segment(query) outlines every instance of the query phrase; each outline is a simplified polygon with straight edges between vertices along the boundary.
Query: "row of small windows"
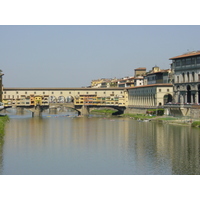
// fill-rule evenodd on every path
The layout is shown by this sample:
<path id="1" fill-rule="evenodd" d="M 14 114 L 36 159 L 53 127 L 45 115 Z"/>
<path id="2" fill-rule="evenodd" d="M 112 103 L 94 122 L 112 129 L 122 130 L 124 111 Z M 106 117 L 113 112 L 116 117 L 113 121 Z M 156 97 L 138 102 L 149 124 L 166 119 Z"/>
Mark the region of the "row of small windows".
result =
<path id="1" fill-rule="evenodd" d="M 175 64 L 176 62 L 176 66 L 187 65 L 194 65 L 196 60 L 196 64 L 200 64 L 200 56 L 195 58 L 194 57 L 192 58 L 182 59 L 176 60 Z"/>
<path id="2" fill-rule="evenodd" d="M 16 94 L 19 94 L 18 90 L 17 92 L 16 90 Z M 6 94 L 6 91 L 4 91 L 4 94 Z M 51 94 L 54 94 L 54 92 L 51 92 Z M 60 92 L 60 94 L 63 94 L 63 92 Z M 89 92 L 86 92 L 86 94 L 89 94 Z M 27 92 L 24 93 L 27 94 Z M 36 92 L 33 93 L 36 94 Z M 45 92 L 42 93 L 45 94 Z M 68 93 L 71 94 L 71 92 Z M 77 93 L 80 94 L 80 92 Z M 97 94 L 97 92 L 94 93 Z M 106 92 L 103 93 L 106 94 Z M 114 92 L 111 93 L 114 94 Z M 120 93 L 123 94 L 123 92 Z"/>
<path id="3" fill-rule="evenodd" d="M 133 95 L 136 94 L 136 95 L 138 94 L 142 94 L 146 93 L 144 94 L 151 93 L 154 91 L 151 89 L 149 90 L 142 91 L 140 90 L 130 93 Z M 159 89 L 159 92 L 163 92 L 161 91 L 166 92 L 166 91 L 169 92 L 171 91 L 168 89 L 164 91 L 161 89 Z"/>
<path id="4" fill-rule="evenodd" d="M 185 83 L 183 82 L 195 82 L 196 81 L 195 78 L 195 74 L 193 71 L 192 73 L 186 72 L 188 73 L 183 73 L 179 76 L 177 76 L 177 80 L 176 81 L 177 83 L 181 82 Z M 198 74 L 198 81 L 200 81 L 200 74 Z M 181 80 L 180 82 L 180 78 L 181 76 Z"/>

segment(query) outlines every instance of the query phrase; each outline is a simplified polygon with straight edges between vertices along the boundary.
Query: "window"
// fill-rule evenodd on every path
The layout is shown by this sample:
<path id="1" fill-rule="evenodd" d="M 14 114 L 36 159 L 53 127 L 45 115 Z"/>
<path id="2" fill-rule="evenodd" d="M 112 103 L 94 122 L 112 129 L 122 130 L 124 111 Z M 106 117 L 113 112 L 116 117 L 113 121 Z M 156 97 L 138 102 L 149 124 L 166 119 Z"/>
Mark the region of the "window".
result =
<path id="1" fill-rule="evenodd" d="M 42 93 L 45 94 L 45 92 Z"/>
<path id="2" fill-rule="evenodd" d="M 191 58 L 191 64 L 195 64 L 195 58 Z"/>
<path id="3" fill-rule="evenodd" d="M 188 71 L 187 74 L 188 82 L 190 82 L 190 78 L 189 73 Z"/>
<path id="4" fill-rule="evenodd" d="M 176 66 L 180 66 L 180 60 L 177 60 L 176 62 Z"/>
<path id="5" fill-rule="evenodd" d="M 187 58 L 186 61 L 186 65 L 190 65 L 191 63 L 191 58 Z"/>
<path id="6" fill-rule="evenodd" d="M 36 92 L 33 93 L 36 94 Z"/>
<path id="7" fill-rule="evenodd" d="M 161 92 L 161 89 L 159 89 L 159 92 Z"/>
<path id="8" fill-rule="evenodd" d="M 3 93 L 6 94 L 6 92 Z"/>
<path id="9" fill-rule="evenodd" d="M 24 93 L 27 94 L 27 92 Z"/>
<path id="10" fill-rule="evenodd" d="M 62 92 L 59 93 L 62 94 Z"/>
<path id="11" fill-rule="evenodd" d="M 15 93 L 18 94 L 18 92 Z"/>
<path id="12" fill-rule="evenodd" d="M 194 83 L 195 79 L 194 72 L 192 72 L 192 80 Z"/>
<path id="13" fill-rule="evenodd" d="M 185 75 L 186 74 L 182 73 L 182 82 L 185 82 Z"/>
<path id="14" fill-rule="evenodd" d="M 177 83 L 179 83 L 179 76 L 177 76 Z"/>
<path id="15" fill-rule="evenodd" d="M 71 92 L 68 93 L 71 94 Z"/>
<path id="16" fill-rule="evenodd" d="M 186 60 L 184 59 L 182 59 L 182 65 L 185 65 L 186 64 Z"/>
<path id="17" fill-rule="evenodd" d="M 169 92 L 169 89 L 167 89 L 167 92 Z"/>
<path id="18" fill-rule="evenodd" d="M 198 57 L 197 58 L 197 64 L 200 64 L 200 56 Z"/>
<path id="19" fill-rule="evenodd" d="M 54 94 L 54 92 L 51 93 Z"/>

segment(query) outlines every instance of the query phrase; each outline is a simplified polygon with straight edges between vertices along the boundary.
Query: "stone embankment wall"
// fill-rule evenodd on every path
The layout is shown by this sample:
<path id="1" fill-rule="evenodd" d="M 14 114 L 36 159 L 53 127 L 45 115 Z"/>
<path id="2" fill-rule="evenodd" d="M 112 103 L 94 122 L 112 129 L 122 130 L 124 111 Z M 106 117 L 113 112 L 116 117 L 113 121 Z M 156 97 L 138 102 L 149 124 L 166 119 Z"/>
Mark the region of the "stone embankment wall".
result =
<path id="1" fill-rule="evenodd" d="M 125 109 L 127 110 L 124 111 L 124 114 L 146 114 L 147 109 L 145 108 L 133 108 L 129 107 Z"/>
<path id="2" fill-rule="evenodd" d="M 187 110 L 187 113 L 183 112 L 182 112 L 180 108 L 175 108 L 169 110 L 171 111 L 167 112 L 165 110 L 165 114 L 167 113 L 173 116 L 178 117 L 186 116 L 190 116 L 191 118 L 198 119 L 200 120 L 200 106 L 198 107 L 194 107 Z M 146 114 L 147 109 L 145 108 L 134 108 L 128 107 L 124 112 L 124 114 Z"/>
<path id="3" fill-rule="evenodd" d="M 190 110 L 190 114 L 191 118 L 199 119 L 200 121 L 200 109 L 195 108 L 191 108 Z"/>

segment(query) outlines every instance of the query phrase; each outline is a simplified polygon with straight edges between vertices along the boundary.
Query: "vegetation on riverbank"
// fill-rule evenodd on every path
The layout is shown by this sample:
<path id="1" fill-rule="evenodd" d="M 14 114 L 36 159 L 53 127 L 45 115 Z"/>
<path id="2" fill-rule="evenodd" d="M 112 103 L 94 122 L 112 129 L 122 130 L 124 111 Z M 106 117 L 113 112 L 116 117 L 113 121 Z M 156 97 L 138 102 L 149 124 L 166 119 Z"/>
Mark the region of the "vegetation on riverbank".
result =
<path id="1" fill-rule="evenodd" d="M 177 125 L 191 126 L 194 127 L 200 128 L 200 121 L 193 121 L 192 119 L 184 117 L 180 118 L 182 117 L 177 118 L 179 117 L 167 116 L 154 116 L 156 115 L 151 116 L 143 114 L 124 114 L 119 116 L 123 117 L 127 117 L 132 118 L 136 120 L 140 119 L 141 120 L 149 119 L 153 121 L 156 121 L 166 123 Z"/>
<path id="2" fill-rule="evenodd" d="M 0 115 L 0 142 L 3 138 L 4 134 L 4 130 L 5 124 L 9 119 L 9 117 L 7 115 L 3 116 Z"/>
<path id="3" fill-rule="evenodd" d="M 192 127 L 196 127 L 200 128 L 200 121 L 194 121 L 191 125 Z"/>
<path id="4" fill-rule="evenodd" d="M 140 120 L 145 119 L 152 119 L 156 117 L 156 116 L 147 115 L 143 114 L 123 114 L 119 116 L 125 117 L 134 118 L 135 120 L 142 119 Z"/>
<path id="5" fill-rule="evenodd" d="M 94 109 L 96 110 L 92 110 L 91 113 L 96 114 L 111 114 L 111 115 L 117 112 L 116 110 L 106 109 Z"/>
<path id="6" fill-rule="evenodd" d="M 164 109 L 159 109 L 161 108 L 157 109 L 149 109 L 147 110 L 147 114 L 155 115 L 160 116 L 162 116 L 164 113 Z"/>

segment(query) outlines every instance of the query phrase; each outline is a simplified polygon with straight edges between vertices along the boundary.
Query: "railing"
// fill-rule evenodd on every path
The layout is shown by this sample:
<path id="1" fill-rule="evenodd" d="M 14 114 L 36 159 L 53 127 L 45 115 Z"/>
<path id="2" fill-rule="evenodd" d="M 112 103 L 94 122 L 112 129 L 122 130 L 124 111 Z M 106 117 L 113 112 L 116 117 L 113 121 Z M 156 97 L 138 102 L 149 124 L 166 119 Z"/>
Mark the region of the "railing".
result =
<path id="1" fill-rule="evenodd" d="M 179 107 L 185 108 L 189 108 L 193 107 L 191 106 L 196 104 L 194 104 L 165 104 L 164 107 L 167 108 L 181 108 Z"/>

